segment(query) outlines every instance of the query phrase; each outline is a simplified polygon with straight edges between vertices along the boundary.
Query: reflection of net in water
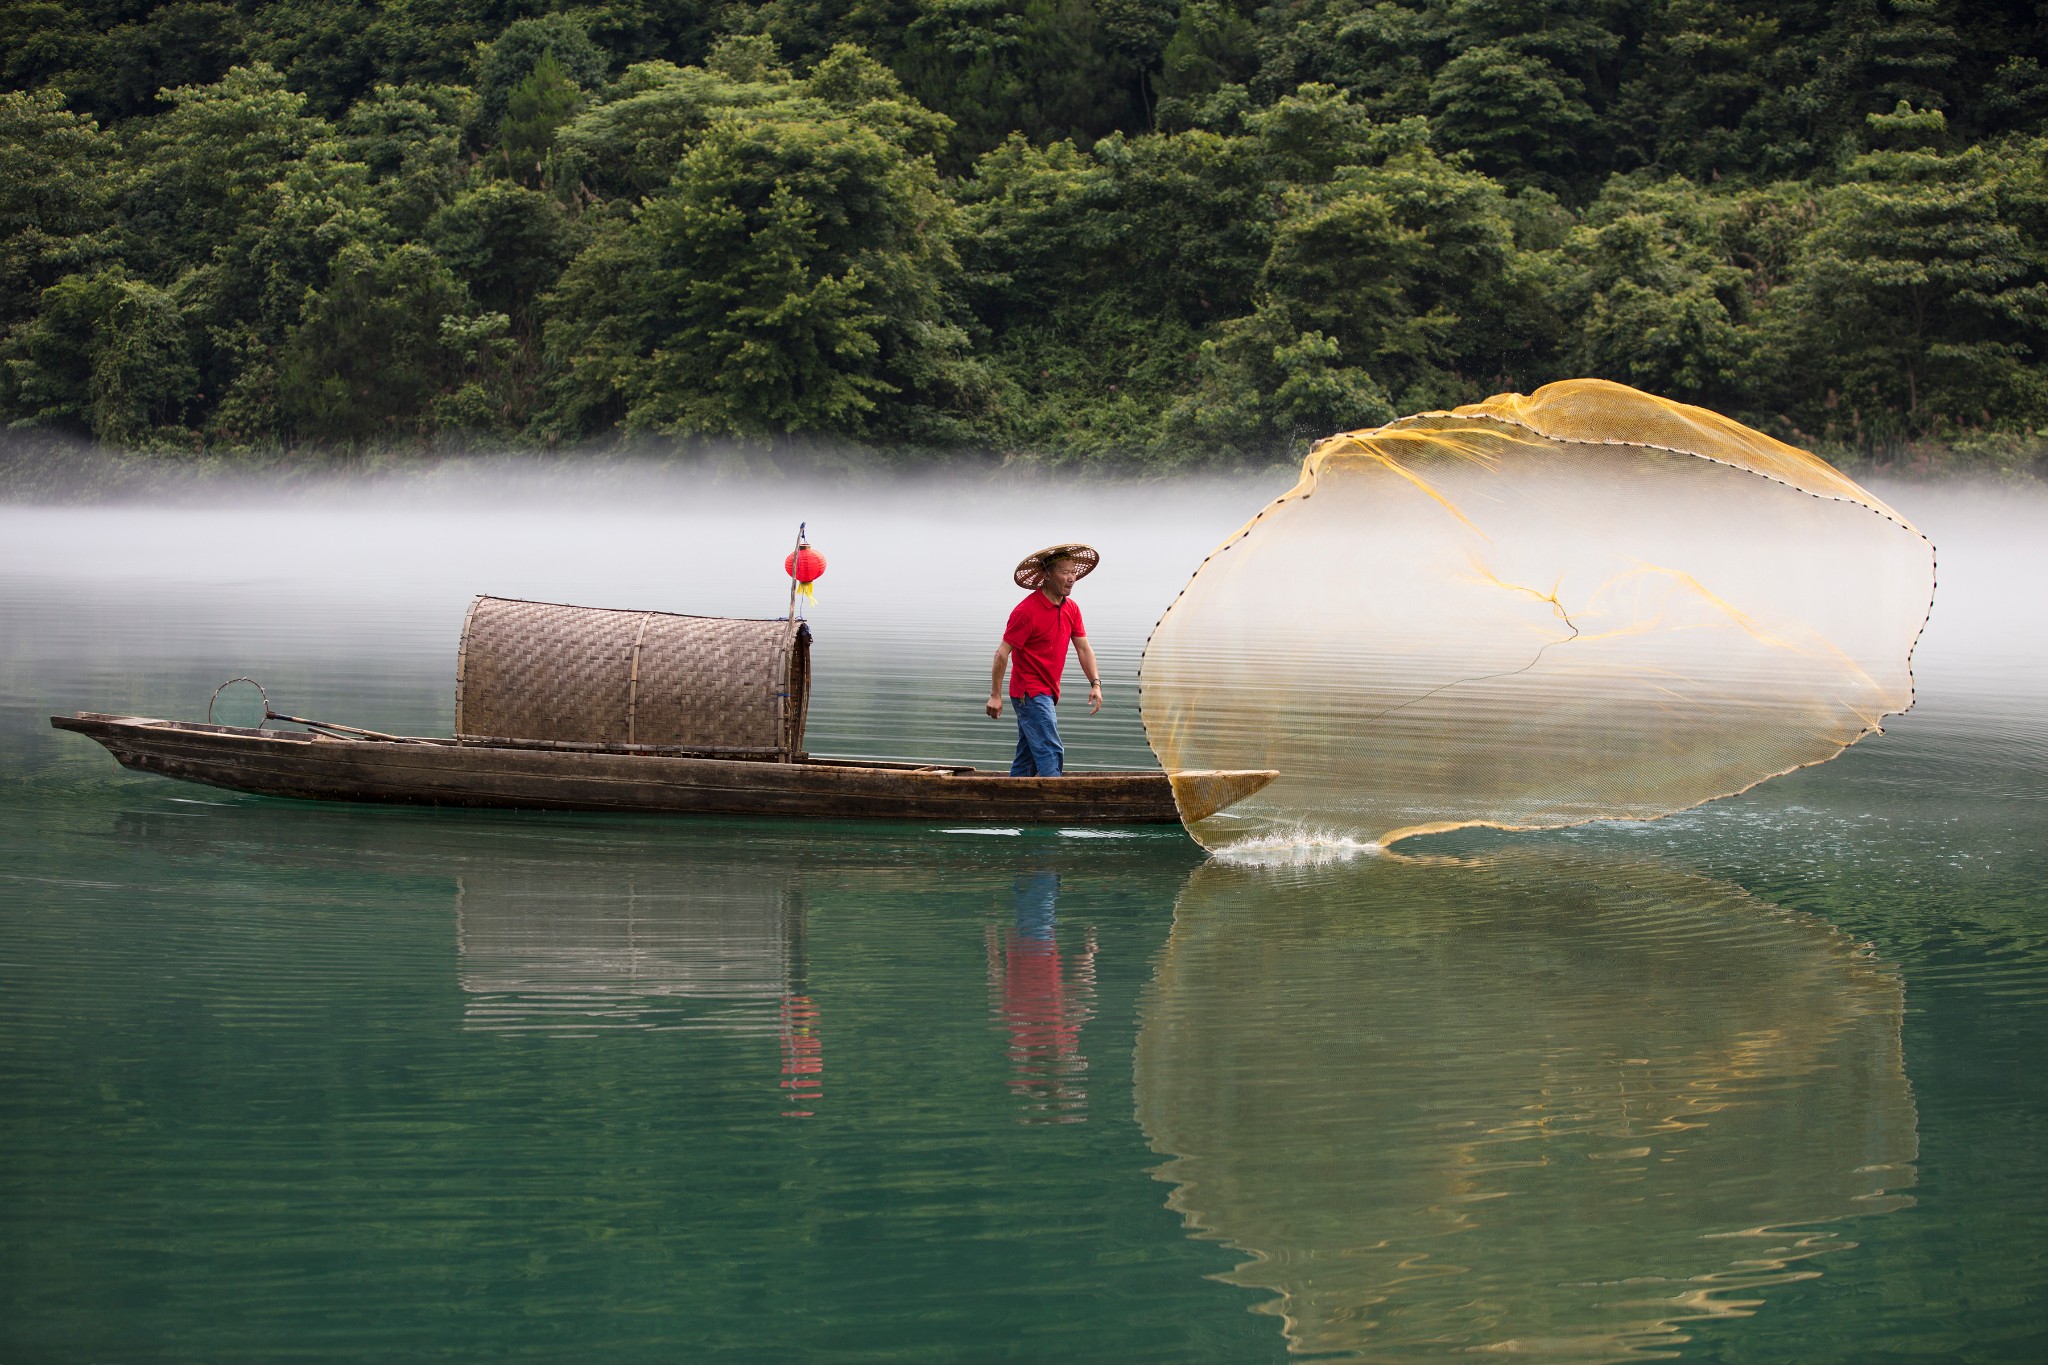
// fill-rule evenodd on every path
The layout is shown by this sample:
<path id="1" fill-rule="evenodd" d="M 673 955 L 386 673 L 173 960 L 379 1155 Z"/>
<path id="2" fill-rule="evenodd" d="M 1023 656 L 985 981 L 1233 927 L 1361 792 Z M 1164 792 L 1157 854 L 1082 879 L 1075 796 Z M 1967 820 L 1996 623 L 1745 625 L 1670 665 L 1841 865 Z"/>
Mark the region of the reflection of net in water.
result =
<path id="1" fill-rule="evenodd" d="M 1507 1349 L 1576 1362 L 1669 1354 L 1686 1340 L 1683 1322 L 1753 1313 L 1778 1285 L 1817 1274 L 1816 1253 L 1852 1245 L 1842 1219 L 1897 1209 L 1914 1178 L 1915 1113 L 1899 1050 L 1903 997 L 1896 977 L 1824 923 L 1756 901 L 1737 888 L 1654 866 L 1524 853 L 1465 866 L 1381 862 L 1287 873 L 1210 863 L 1189 882 L 1142 1011 L 1136 1063 L 1137 1113 L 1189 1229 L 1249 1254 L 1228 1280 L 1271 1292 L 1291 1349 L 1377 1360 Z"/>
<path id="2" fill-rule="evenodd" d="M 1167 770 L 1273 768 L 1282 776 L 1259 794 L 1190 828 L 1210 848 L 1301 832 L 1377 840 L 1471 824 L 1526 828 L 1668 814 L 1833 755 L 1912 703 L 1909 658 L 1932 597 L 1933 547 L 1898 515 L 1820 460 L 1718 416 L 1600 381 L 1575 381 L 1324 441 L 1310 454 L 1300 481 L 1212 555 L 1160 620 L 1144 652 L 1142 710 L 1148 737 Z"/>

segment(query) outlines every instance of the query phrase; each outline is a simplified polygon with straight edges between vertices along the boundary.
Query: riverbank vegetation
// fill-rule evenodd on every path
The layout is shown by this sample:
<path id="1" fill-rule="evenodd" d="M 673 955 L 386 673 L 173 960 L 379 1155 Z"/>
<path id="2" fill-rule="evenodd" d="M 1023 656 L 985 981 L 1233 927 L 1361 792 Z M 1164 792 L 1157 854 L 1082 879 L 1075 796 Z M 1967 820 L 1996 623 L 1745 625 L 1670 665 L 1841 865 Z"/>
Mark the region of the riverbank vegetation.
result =
<path id="1" fill-rule="evenodd" d="M 1283 458 L 1319 435 L 1570 376 L 1596 375 L 1717 408 L 1808 446 L 1885 461 L 1920 451 L 1975 468 L 2039 464 L 2048 432 L 2048 21 L 2033 5 L 1900 0 L 769 0 L 204 2 L 24 2 L 0 16 L 0 413 L 9 423 L 164 452 L 335 451 L 460 442 L 546 446 L 626 439 L 856 442 L 879 450 L 972 450 L 1161 467 Z"/>

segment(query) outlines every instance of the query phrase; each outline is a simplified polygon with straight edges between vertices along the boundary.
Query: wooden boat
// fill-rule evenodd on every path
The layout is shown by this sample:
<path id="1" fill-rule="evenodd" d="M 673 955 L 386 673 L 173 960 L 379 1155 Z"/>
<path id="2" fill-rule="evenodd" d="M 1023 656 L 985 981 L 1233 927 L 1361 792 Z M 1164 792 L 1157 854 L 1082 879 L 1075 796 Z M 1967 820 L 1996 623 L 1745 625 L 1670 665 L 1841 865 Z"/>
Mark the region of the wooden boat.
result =
<path id="1" fill-rule="evenodd" d="M 311 799 L 533 809 L 1074 824 L 1168 823 L 1205 818 L 1267 785 L 1274 772 L 1101 772 L 1027 779 L 961 765 L 816 758 L 803 751 L 810 678 L 810 630 L 801 618 L 739 619 L 586 607 L 479 596 L 469 609 L 457 654 L 454 738 L 396 736 L 279 714 L 263 692 L 263 718 L 305 725 L 306 732 L 228 726 L 207 724 L 90 712 L 50 718 L 53 726 L 93 737 L 125 767 L 244 792 Z"/>
<path id="2" fill-rule="evenodd" d="M 560 810 L 930 820 L 1004 824 L 1117 825 L 1200 820 L 1252 794 L 1278 776 L 1272 771 L 1090 772 L 1047 778 L 1018 778 L 969 766 L 810 757 L 722 756 L 709 747 L 530 740 L 348 735 L 239 727 L 90 712 L 51 717 L 51 725 L 99 741 L 127 768 L 244 792 L 321 800 Z"/>

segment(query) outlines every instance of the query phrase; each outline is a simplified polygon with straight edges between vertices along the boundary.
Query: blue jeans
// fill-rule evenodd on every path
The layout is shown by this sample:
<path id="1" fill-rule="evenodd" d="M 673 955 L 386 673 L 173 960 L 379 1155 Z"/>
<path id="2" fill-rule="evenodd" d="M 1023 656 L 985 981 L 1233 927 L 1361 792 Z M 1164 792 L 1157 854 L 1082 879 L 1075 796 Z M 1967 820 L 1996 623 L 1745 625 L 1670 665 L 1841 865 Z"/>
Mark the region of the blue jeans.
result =
<path id="1" fill-rule="evenodd" d="M 1063 771 L 1063 749 L 1058 735 L 1054 700 L 1048 693 L 1011 699 L 1018 723 L 1019 737 L 1016 753 L 1010 772 L 1010 776 L 1060 776 Z"/>

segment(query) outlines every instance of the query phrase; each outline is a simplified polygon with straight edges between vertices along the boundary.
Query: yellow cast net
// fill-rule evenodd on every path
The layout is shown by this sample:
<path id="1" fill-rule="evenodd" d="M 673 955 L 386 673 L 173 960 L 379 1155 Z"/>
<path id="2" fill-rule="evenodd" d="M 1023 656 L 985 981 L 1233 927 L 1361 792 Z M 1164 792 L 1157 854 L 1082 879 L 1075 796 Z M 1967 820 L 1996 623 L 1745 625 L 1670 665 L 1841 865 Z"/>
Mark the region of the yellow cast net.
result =
<path id="1" fill-rule="evenodd" d="M 1523 829 L 1669 814 L 1833 756 L 1912 704 L 1911 654 L 1932 602 L 1934 546 L 1905 519 L 1822 460 L 1721 416 L 1604 381 L 1576 380 L 1327 439 L 1310 452 L 1299 481 L 1209 556 L 1154 629 L 1142 659 L 1141 710 L 1148 737 L 1166 770 L 1275 769 L 1282 775 L 1256 796 L 1188 826 L 1205 847 L 1351 840 L 1378 843 L 1470 825 Z"/>

